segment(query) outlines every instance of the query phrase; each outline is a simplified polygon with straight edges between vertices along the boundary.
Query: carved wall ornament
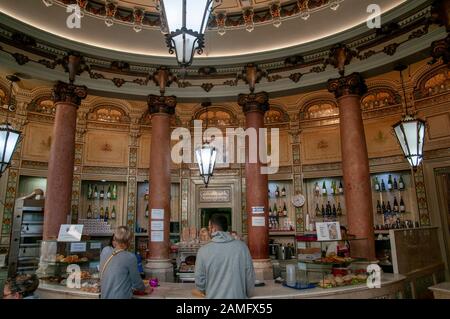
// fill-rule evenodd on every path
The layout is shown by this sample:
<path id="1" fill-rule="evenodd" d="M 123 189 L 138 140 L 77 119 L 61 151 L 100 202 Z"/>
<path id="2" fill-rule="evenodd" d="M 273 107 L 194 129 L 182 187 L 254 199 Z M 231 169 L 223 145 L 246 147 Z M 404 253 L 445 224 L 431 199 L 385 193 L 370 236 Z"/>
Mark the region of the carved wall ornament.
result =
<path id="1" fill-rule="evenodd" d="M 238 96 L 238 105 L 242 107 L 244 113 L 248 112 L 255 111 L 265 112 L 269 110 L 269 97 L 267 92 L 258 92 L 260 93 L 240 94 Z"/>
<path id="2" fill-rule="evenodd" d="M 289 75 L 289 79 L 293 81 L 294 83 L 298 83 L 302 77 L 303 75 L 302 73 L 298 72 L 297 73 L 293 73 Z"/>
<path id="3" fill-rule="evenodd" d="M 112 152 L 112 146 L 110 144 L 106 143 L 101 146 L 101 150 L 105 152 Z"/>
<path id="4" fill-rule="evenodd" d="M 345 44 L 337 44 L 330 49 L 329 57 L 327 61 L 327 63 L 332 65 L 339 70 L 339 75 L 343 76 L 345 72 L 345 66 L 349 64 L 350 64 L 351 61 L 357 54 L 346 46 Z"/>
<path id="5" fill-rule="evenodd" d="M 47 139 L 43 139 L 40 144 L 43 150 L 45 151 L 49 151 L 51 148 L 52 138 L 50 135 Z"/>
<path id="6" fill-rule="evenodd" d="M 320 140 L 317 145 L 317 148 L 321 150 L 324 150 L 328 148 L 329 146 L 328 142 L 324 140 Z"/>
<path id="7" fill-rule="evenodd" d="M 88 120 L 113 123 L 129 123 L 131 119 L 127 115 L 121 108 L 109 106 L 109 107 L 104 106 L 100 106 L 93 109 L 88 115 Z"/>
<path id="8" fill-rule="evenodd" d="M 363 78 L 360 73 L 355 73 L 335 79 L 330 79 L 328 82 L 328 88 L 329 92 L 334 93 L 336 98 L 339 98 L 343 96 L 350 95 L 357 95 L 361 96 L 367 92 L 367 87 Z"/>
<path id="9" fill-rule="evenodd" d="M 13 57 L 19 65 L 24 65 L 30 61 L 30 59 L 25 55 L 17 52 L 12 54 Z"/>
<path id="10" fill-rule="evenodd" d="M 387 136 L 380 130 L 379 130 L 373 140 L 375 141 L 373 142 L 380 144 L 384 144 L 387 140 Z"/>
<path id="11" fill-rule="evenodd" d="M 226 108 L 220 107 L 211 106 L 205 110 L 204 108 L 194 115 L 193 120 L 202 120 L 205 126 L 208 120 L 208 125 L 220 127 L 225 126 L 234 126 L 238 124 L 238 121 L 235 115 Z"/>
<path id="12" fill-rule="evenodd" d="M 63 102 L 75 104 L 75 105 L 80 106 L 81 100 L 86 98 L 87 94 L 87 86 L 79 86 L 58 81 L 53 90 L 53 99 L 55 103 Z"/>
<path id="13" fill-rule="evenodd" d="M 445 64 L 443 66 L 433 69 L 429 72 L 425 74 L 417 81 L 417 85 L 414 91 L 414 97 L 417 99 L 428 97 L 442 93 L 450 91 L 450 70 Z"/>
<path id="14" fill-rule="evenodd" d="M 177 100 L 175 96 L 165 96 L 149 95 L 147 100 L 149 108 L 149 112 L 150 114 L 159 113 L 165 113 L 171 115 L 175 114 L 175 110 L 177 102 Z"/>
<path id="15" fill-rule="evenodd" d="M 56 112 L 56 110 L 55 103 L 52 101 L 50 96 L 45 96 L 34 100 L 30 103 L 28 105 L 27 110 L 31 112 L 33 112 L 45 114 L 54 116 Z"/>
<path id="16" fill-rule="evenodd" d="M 285 123 L 289 122 L 289 116 L 281 109 L 280 108 L 271 106 L 269 110 L 265 113 L 265 115 L 264 119 L 266 124 Z"/>
<path id="17" fill-rule="evenodd" d="M 302 110 L 299 116 L 301 120 L 310 120 L 338 116 L 339 114 L 339 109 L 337 105 L 334 101 L 318 100 L 320 101 L 315 101 L 311 102 L 305 106 L 303 112 Z"/>
<path id="18" fill-rule="evenodd" d="M 214 84 L 210 83 L 203 83 L 201 86 L 202 89 L 206 92 L 210 92 L 211 90 L 214 86 Z"/>
<path id="19" fill-rule="evenodd" d="M 371 89 L 370 88 L 369 92 L 364 95 L 361 99 L 361 104 L 364 111 L 373 109 L 386 107 L 398 104 L 401 104 L 401 97 L 391 89 L 379 88 Z"/>

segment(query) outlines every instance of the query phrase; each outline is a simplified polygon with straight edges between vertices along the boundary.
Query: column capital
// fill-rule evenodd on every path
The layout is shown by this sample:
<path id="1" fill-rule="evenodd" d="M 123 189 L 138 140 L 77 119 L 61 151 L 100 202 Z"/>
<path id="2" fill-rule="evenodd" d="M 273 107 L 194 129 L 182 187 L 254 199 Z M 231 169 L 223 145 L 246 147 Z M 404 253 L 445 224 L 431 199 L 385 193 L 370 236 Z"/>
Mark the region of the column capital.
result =
<path id="1" fill-rule="evenodd" d="M 167 96 L 149 95 L 147 101 L 149 109 L 149 114 L 162 113 L 172 115 L 175 113 L 175 109 L 177 102 L 177 100 L 175 96 Z"/>
<path id="2" fill-rule="evenodd" d="M 59 81 L 55 85 L 52 94 L 54 103 L 63 102 L 74 104 L 78 106 L 81 104 L 81 100 L 85 99 L 87 95 L 87 86 L 79 86 Z"/>
<path id="3" fill-rule="evenodd" d="M 329 92 L 334 93 L 337 99 L 344 96 L 349 95 L 357 95 L 361 96 L 367 92 L 367 87 L 363 78 L 360 73 L 355 72 L 347 76 L 343 76 L 339 78 L 333 79 L 328 80 L 328 88 Z"/>
<path id="4" fill-rule="evenodd" d="M 264 113 L 269 110 L 269 97 L 267 92 L 259 92 L 257 93 L 243 94 L 239 94 L 238 97 L 238 105 L 242 107 L 243 108 L 243 112 L 246 113 L 254 111 L 258 111 Z"/>

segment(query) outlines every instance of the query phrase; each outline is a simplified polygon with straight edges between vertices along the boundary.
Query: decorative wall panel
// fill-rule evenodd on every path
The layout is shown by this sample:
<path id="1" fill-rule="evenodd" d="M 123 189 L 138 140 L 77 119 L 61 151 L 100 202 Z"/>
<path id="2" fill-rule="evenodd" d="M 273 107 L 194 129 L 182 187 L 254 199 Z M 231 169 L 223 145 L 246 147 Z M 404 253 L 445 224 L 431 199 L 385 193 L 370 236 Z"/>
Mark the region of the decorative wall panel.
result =
<path id="1" fill-rule="evenodd" d="M 22 159 L 25 159 L 35 161 L 48 161 L 49 157 L 52 139 L 53 126 L 39 123 L 29 123 L 26 128 L 25 133 L 26 137 L 24 141 L 23 152 Z"/>
<path id="2" fill-rule="evenodd" d="M 129 137 L 128 133 L 124 133 L 105 131 L 88 131 L 86 134 L 86 140 L 84 156 L 84 161 L 85 165 L 96 166 L 125 167 L 128 166 L 128 144 Z"/>
<path id="3" fill-rule="evenodd" d="M 341 157 L 340 140 L 339 128 L 332 129 L 325 129 L 304 131 L 301 136 L 301 154 L 302 162 L 305 164 L 332 162 L 340 161 Z"/>

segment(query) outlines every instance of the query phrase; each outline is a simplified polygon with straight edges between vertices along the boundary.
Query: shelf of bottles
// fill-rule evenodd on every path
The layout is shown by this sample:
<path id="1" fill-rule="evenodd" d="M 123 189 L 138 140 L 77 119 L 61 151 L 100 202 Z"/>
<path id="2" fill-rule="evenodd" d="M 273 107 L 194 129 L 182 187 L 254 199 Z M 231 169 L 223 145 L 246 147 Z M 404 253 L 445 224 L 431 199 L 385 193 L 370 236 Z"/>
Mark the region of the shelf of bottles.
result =
<path id="1" fill-rule="evenodd" d="M 87 181 L 83 181 L 82 186 L 82 198 L 81 202 L 82 210 L 81 218 L 103 220 L 108 222 L 113 226 L 115 226 L 116 222 L 122 214 L 124 199 L 125 183 L 117 182 Z"/>
<path id="2" fill-rule="evenodd" d="M 292 182 L 288 181 L 270 181 L 268 189 L 269 207 L 269 232 L 273 235 L 280 235 L 294 232 L 295 230 L 294 224 L 295 218 L 295 211 L 291 203 L 291 188 Z"/>
<path id="3" fill-rule="evenodd" d="M 342 225 L 346 225 L 345 210 L 345 203 L 343 181 L 341 177 L 330 177 L 328 178 L 306 180 L 307 204 L 307 210 L 305 218 L 305 231 L 309 231 L 311 232 L 315 231 L 315 222 L 338 221 Z"/>
<path id="4" fill-rule="evenodd" d="M 389 172 L 387 173 L 376 174 L 371 176 L 373 209 L 374 215 L 374 224 L 375 230 L 385 230 L 399 228 L 408 228 L 416 226 L 417 206 L 411 180 L 411 174 L 408 172 Z"/>

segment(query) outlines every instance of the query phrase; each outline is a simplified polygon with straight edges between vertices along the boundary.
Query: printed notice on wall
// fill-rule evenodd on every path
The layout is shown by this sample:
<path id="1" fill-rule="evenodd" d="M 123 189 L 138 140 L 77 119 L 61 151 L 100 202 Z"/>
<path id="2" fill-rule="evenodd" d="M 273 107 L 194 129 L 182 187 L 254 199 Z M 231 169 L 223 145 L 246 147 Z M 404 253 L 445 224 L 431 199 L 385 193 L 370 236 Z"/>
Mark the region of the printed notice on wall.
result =
<path id="1" fill-rule="evenodd" d="M 265 225 L 265 217 L 252 217 L 252 226 L 259 227 L 264 227 Z"/>
<path id="2" fill-rule="evenodd" d="M 164 221 L 153 221 L 152 219 L 151 224 L 151 230 L 154 231 L 152 230 L 159 231 L 163 231 L 164 229 Z"/>
<path id="3" fill-rule="evenodd" d="M 163 242 L 164 240 L 164 232 L 162 231 L 151 231 L 151 242 Z"/>
<path id="4" fill-rule="evenodd" d="M 252 207 L 252 214 L 264 214 L 264 206 L 255 206 L 257 207 Z"/>
<path id="5" fill-rule="evenodd" d="M 163 220 L 164 218 L 164 209 L 152 209 L 151 212 L 151 219 Z"/>
<path id="6" fill-rule="evenodd" d="M 83 229 L 83 225 L 76 225 L 64 224 L 60 226 L 60 229 L 57 241 L 60 242 L 76 242 L 81 240 L 82 233 Z"/>
<path id="7" fill-rule="evenodd" d="M 86 242 L 81 242 L 79 243 L 71 243 L 70 246 L 70 251 L 71 253 L 78 252 L 86 252 L 87 244 Z"/>
<path id="8" fill-rule="evenodd" d="M 93 242 L 91 243 L 90 244 L 90 249 L 101 249 L 101 242 Z"/>
<path id="9" fill-rule="evenodd" d="M 341 240 L 341 237 L 340 226 L 339 222 L 323 222 L 319 223 L 316 223 L 317 239 L 319 241 Z"/>

